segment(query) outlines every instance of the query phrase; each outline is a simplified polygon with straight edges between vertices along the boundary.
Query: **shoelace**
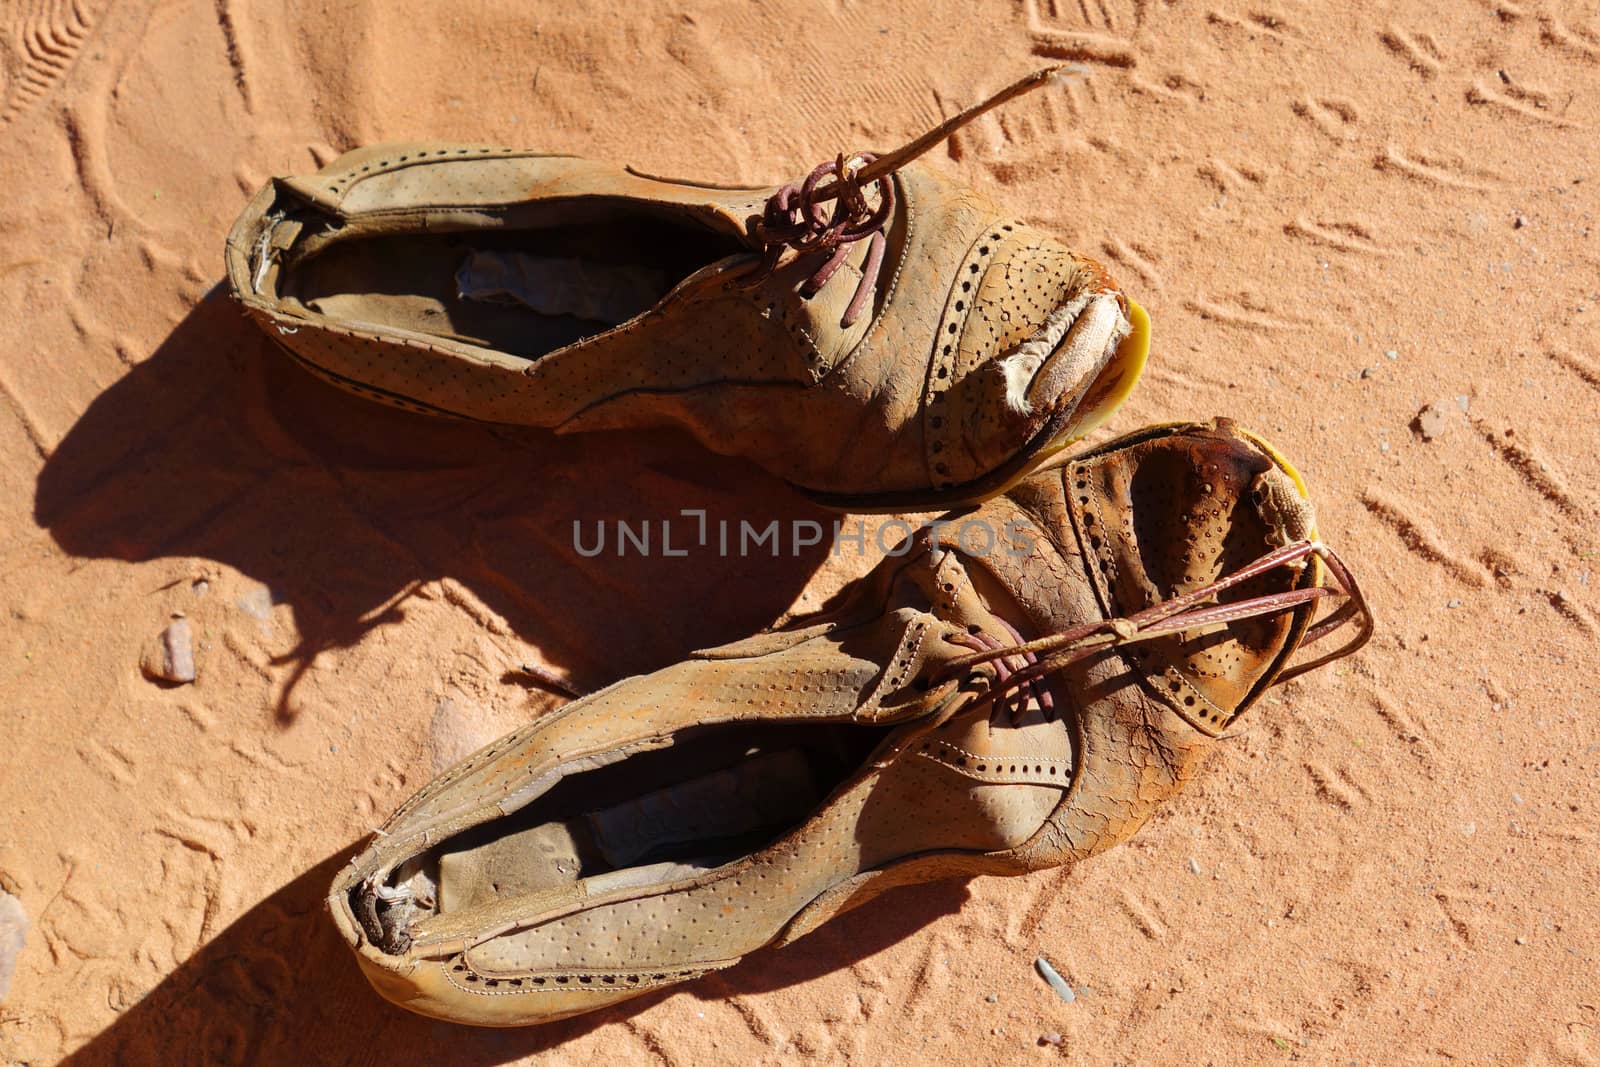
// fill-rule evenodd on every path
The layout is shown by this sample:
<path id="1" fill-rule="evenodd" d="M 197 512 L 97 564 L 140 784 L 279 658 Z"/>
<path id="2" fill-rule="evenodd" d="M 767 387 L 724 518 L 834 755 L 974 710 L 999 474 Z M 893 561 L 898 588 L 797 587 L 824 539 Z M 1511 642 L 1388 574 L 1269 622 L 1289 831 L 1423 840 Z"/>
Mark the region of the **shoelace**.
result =
<path id="1" fill-rule="evenodd" d="M 1079 64 L 1065 64 L 1038 71 L 963 111 L 904 146 L 882 156 L 869 152 L 841 155 L 816 167 L 802 182 L 786 184 L 767 200 L 762 214 L 751 216 L 746 225 L 750 236 L 761 245 L 762 257 L 754 271 L 736 282 L 739 288 L 752 288 L 768 280 L 791 252 L 800 255 L 832 253 L 801 287 L 802 296 L 811 297 L 829 282 L 848 256 L 854 244 L 864 239 L 870 242 L 856 290 L 840 321 L 841 327 L 853 326 L 869 303 L 881 273 L 887 244 L 883 230 L 896 209 L 892 174 L 909 161 L 921 155 L 981 115 L 1022 94 L 1088 70 Z"/>
<path id="2" fill-rule="evenodd" d="M 1053 721 L 1055 716 L 1052 690 L 1038 679 L 1023 683 L 1013 690 L 1008 687 L 1009 677 L 1039 662 L 1036 654 L 1028 650 L 1018 651 L 1027 641 L 1007 620 L 998 619 L 1017 643 L 1009 647 L 980 629 L 974 629 L 965 634 L 950 635 L 948 641 L 977 651 L 998 653 L 997 658 L 990 660 L 996 672 L 995 685 L 1008 691 L 995 698 L 995 704 L 1009 709 L 1013 723 L 1023 718 L 1030 706 L 1039 708 L 1046 721 Z"/>
<path id="3" fill-rule="evenodd" d="M 870 180 L 877 193 L 877 208 L 870 206 L 861 179 L 863 168 L 878 157 L 870 153 L 860 153 L 847 160 L 844 156 L 817 166 L 801 184 L 785 184 L 767 202 L 762 216 L 752 216 L 747 225 L 751 236 L 762 244 L 763 258 L 755 273 L 740 284 L 752 288 L 770 277 L 790 249 L 800 255 L 832 250 L 830 258 L 801 286 L 800 293 L 808 298 L 821 289 L 841 266 L 855 242 L 868 238 L 870 243 L 855 294 L 842 317 L 840 325 L 847 327 L 855 323 L 875 290 L 887 243 L 882 230 L 894 211 L 893 183 L 886 176 Z M 834 201 L 830 216 L 821 192 L 830 194 Z M 836 180 L 819 190 L 819 181 L 833 175 Z"/>
<path id="4" fill-rule="evenodd" d="M 953 635 L 950 641 L 976 651 L 949 662 L 934 686 L 967 676 L 974 668 L 992 662 L 995 678 L 989 689 L 961 708 L 963 713 L 992 704 L 1010 710 L 1014 722 L 1034 702 L 1048 721 L 1054 717 L 1054 706 L 1043 678 L 1105 649 L 1121 647 L 1208 626 L 1291 611 L 1323 598 L 1341 598 L 1340 606 L 1306 632 L 1299 645 L 1305 646 L 1329 636 L 1360 616 L 1359 628 L 1350 641 L 1324 655 L 1281 671 L 1272 684 L 1280 684 L 1358 650 L 1371 638 L 1375 624 L 1368 603 L 1343 560 L 1329 547 L 1317 541 L 1298 541 L 1268 553 L 1216 581 L 1128 616 L 1089 623 L 1030 641 L 1005 645 L 986 634 Z M 1253 597 L 1225 604 L 1203 604 L 1221 592 L 1278 567 L 1300 565 L 1314 556 L 1323 562 L 1334 583 Z"/>

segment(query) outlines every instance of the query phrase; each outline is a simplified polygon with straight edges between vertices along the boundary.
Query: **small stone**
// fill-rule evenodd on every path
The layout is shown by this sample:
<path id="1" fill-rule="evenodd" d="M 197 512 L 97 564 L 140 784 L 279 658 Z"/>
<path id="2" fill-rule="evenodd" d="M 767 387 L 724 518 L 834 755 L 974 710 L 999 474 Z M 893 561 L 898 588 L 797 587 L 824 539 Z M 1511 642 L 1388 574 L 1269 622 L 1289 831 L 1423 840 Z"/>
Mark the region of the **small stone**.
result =
<path id="1" fill-rule="evenodd" d="M 1448 609 L 1455 609 L 1462 606 L 1462 601 L 1458 598 L 1453 598 L 1447 602 L 1446 607 Z"/>
<path id="2" fill-rule="evenodd" d="M 4 1002 L 9 992 L 11 981 L 15 972 L 17 957 L 25 946 L 25 936 L 29 923 L 20 900 L 11 894 L 0 891 L 0 1003 Z"/>
<path id="3" fill-rule="evenodd" d="M 150 678 L 179 684 L 192 683 L 196 677 L 190 624 L 186 618 L 175 618 L 147 647 L 141 659 L 141 669 Z"/>
<path id="4" fill-rule="evenodd" d="M 1188 867 L 1191 873 L 1195 875 L 1201 874 L 1201 868 L 1197 861 L 1193 856 L 1188 859 Z"/>
<path id="5" fill-rule="evenodd" d="M 998 1002 L 998 996 L 991 993 L 985 997 L 986 1002 L 990 1004 L 994 1004 Z"/>
<path id="6" fill-rule="evenodd" d="M 1526 944 L 1526 938 L 1519 936 L 1514 939 L 1514 943 L 1520 946 Z"/>
<path id="7" fill-rule="evenodd" d="M 1058 1031 L 1050 1031 L 1040 1035 L 1039 1042 L 1043 1045 L 1060 1046 L 1063 1042 L 1063 1037 Z"/>
<path id="8" fill-rule="evenodd" d="M 508 710 L 499 710 L 473 701 L 459 694 L 438 697 L 429 727 L 427 747 L 433 773 L 438 775 L 496 739 L 506 734 L 518 724 L 515 714 Z"/>
<path id="9" fill-rule="evenodd" d="M 1527 219 L 1520 214 L 1515 216 L 1513 224 L 1515 229 L 1523 229 L 1527 224 Z"/>
<path id="10" fill-rule="evenodd" d="M 1035 968 L 1037 972 L 1051 987 L 1064 1002 L 1070 1003 L 1076 1000 L 1076 995 L 1070 986 L 1045 957 L 1041 956 L 1035 960 Z"/>
<path id="11" fill-rule="evenodd" d="M 1397 350 L 1385 350 L 1384 357 L 1391 361 L 1397 361 L 1399 358 L 1399 354 Z"/>
<path id="12" fill-rule="evenodd" d="M 198 596 L 203 597 L 210 591 L 210 584 L 208 580 L 204 579 L 196 579 L 192 585 L 192 591 Z"/>
<path id="13" fill-rule="evenodd" d="M 260 621 L 270 621 L 273 604 L 273 599 L 270 589 L 263 585 L 257 587 L 238 599 L 237 606 L 248 615 Z"/>
<path id="14" fill-rule="evenodd" d="M 1414 418 L 1411 427 L 1424 441 L 1431 441 L 1443 435 L 1449 427 L 1448 416 L 1448 405 L 1435 402 L 1423 407 Z"/>
<path id="15" fill-rule="evenodd" d="M 1375 373 L 1375 369 L 1371 367 L 1366 367 L 1361 370 L 1359 377 L 1364 380 L 1372 378 Z"/>
<path id="16" fill-rule="evenodd" d="M 1459 395 L 1455 397 L 1457 407 L 1464 412 L 1468 411 L 1470 407 L 1470 398 L 1466 395 Z"/>

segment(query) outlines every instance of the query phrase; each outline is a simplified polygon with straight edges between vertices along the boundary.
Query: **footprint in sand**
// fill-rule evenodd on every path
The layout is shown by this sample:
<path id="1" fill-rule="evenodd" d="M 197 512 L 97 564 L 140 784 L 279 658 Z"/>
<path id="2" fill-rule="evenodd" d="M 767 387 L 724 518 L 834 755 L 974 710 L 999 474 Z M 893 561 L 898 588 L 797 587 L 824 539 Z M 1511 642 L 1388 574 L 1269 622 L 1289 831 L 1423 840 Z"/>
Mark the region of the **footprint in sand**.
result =
<path id="1" fill-rule="evenodd" d="M 9 124 L 47 96 L 71 69 L 95 23 L 97 13 L 83 0 L 13 0 L 0 9 L 0 56 L 5 76 L 0 104 L 0 125 Z"/>

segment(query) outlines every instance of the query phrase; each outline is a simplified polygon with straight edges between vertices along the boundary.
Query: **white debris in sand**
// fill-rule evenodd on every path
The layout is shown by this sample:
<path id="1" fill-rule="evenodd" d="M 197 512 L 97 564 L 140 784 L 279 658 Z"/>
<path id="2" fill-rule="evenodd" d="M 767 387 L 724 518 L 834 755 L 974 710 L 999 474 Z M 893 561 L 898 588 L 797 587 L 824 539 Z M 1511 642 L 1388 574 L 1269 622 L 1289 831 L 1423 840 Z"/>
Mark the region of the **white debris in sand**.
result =
<path id="1" fill-rule="evenodd" d="M 29 923 L 19 899 L 5 892 L 0 892 L 0 1002 L 4 1001 L 8 995 L 18 956 L 25 945 L 25 936 Z"/>

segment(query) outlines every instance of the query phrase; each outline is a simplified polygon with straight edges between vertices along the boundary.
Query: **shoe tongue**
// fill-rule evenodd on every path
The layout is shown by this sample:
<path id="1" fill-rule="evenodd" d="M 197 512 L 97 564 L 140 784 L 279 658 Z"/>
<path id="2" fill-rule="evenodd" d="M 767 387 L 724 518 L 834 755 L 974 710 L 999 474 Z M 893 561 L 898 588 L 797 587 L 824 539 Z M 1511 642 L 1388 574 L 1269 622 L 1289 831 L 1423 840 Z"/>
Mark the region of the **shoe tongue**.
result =
<path id="1" fill-rule="evenodd" d="M 1223 419 L 1211 424 L 1160 428 L 1111 445 L 1067 467 L 1066 484 L 1075 529 L 1108 617 L 1124 617 L 1221 578 L 1278 546 L 1311 535 L 1311 508 L 1290 476 L 1265 451 Z M 1297 642 L 1309 613 L 1301 611 L 1218 624 L 1210 629 L 1132 646 L 1122 654 L 1141 668 L 1176 711 L 1205 732 L 1223 730 L 1280 667 Z M 1220 598 L 1225 602 L 1298 588 L 1315 579 L 1311 568 L 1279 568 L 1226 591 Z"/>
<path id="2" fill-rule="evenodd" d="M 1034 784 L 1065 788 L 1071 784 L 1073 764 L 1073 743 L 1069 729 L 1058 719 L 1047 720 L 1034 708 L 1013 723 L 1009 711 L 980 715 L 969 720 L 957 719 L 919 743 L 918 755 L 937 762 L 964 776 L 982 782 L 1001 784 Z"/>

